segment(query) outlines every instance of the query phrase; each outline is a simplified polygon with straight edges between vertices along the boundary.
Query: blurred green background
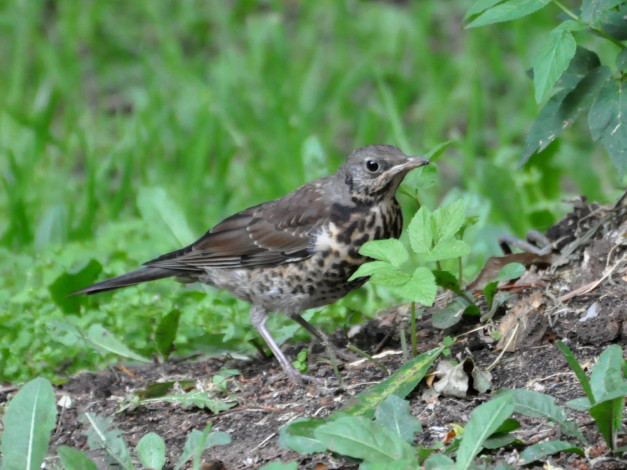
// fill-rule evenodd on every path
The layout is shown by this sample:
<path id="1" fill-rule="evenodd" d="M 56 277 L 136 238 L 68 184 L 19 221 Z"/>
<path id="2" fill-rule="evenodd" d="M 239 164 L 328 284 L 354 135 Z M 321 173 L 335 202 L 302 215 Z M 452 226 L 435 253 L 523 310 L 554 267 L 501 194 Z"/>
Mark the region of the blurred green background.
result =
<path id="1" fill-rule="evenodd" d="M 497 252 L 496 237 L 505 231 L 521 236 L 530 228 L 546 230 L 569 206 L 562 201 L 580 193 L 601 202 L 615 199 L 619 181 L 601 147 L 591 143 L 585 127 L 576 125 L 523 168 L 517 168 L 524 139 L 538 111 L 527 70 L 542 38 L 556 23 L 557 10 L 548 9 L 516 22 L 464 31 L 462 18 L 471 1 L 321 1 L 101 0 L 4 0 L 0 5 L 0 177 L 0 380 L 22 380 L 35 375 L 60 376 L 103 364 L 103 357 L 75 334 L 97 323 L 105 326 L 131 348 L 147 356 L 153 355 L 155 327 L 166 313 L 177 308 L 183 312 L 176 342 L 179 353 L 210 352 L 224 347 L 250 351 L 247 305 L 201 285 L 186 289 L 166 281 L 65 304 L 61 294 L 86 284 L 80 275 L 72 277 L 93 259 L 87 270 L 102 278 L 133 269 L 144 261 L 192 241 L 224 217 L 249 206 L 282 195 L 309 180 L 333 172 L 353 147 L 377 143 L 395 144 L 409 154 L 421 154 L 447 139 L 454 142 L 437 164 L 413 179 L 422 203 L 432 208 L 450 199 L 465 198 L 478 223 L 466 235 L 474 250 L 464 270 L 467 277 L 476 273 L 485 257 Z M 314 323 L 330 329 L 342 324 L 351 311 L 352 322 L 394 303 L 389 294 L 369 287 L 315 314 Z M 288 337 L 295 331 L 288 320 L 274 319 L 273 329 Z M 411 217 L 412 202 L 403 201 Z"/>

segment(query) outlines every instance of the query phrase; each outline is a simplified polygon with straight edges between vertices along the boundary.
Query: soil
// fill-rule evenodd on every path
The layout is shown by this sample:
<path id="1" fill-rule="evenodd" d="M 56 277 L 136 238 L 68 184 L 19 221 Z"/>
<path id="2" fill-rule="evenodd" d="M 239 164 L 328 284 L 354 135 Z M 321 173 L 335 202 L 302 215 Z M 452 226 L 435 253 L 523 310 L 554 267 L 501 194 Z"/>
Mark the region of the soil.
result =
<path id="1" fill-rule="evenodd" d="M 433 308 L 425 312 L 418 325 L 419 353 L 440 345 L 445 334 L 459 337 L 451 349 L 453 360 L 473 359 L 477 368 L 485 369 L 493 363 L 491 389 L 485 393 L 469 392 L 460 398 L 433 391 L 433 384 L 422 383 L 408 396 L 413 414 L 421 421 L 424 432 L 417 435 L 416 444 L 430 445 L 447 440 L 454 424 L 464 426 L 474 408 L 490 398 L 490 391 L 515 388 L 535 390 L 555 397 L 558 405 L 583 395 L 582 389 L 555 344 L 558 339 L 567 343 L 588 374 L 602 351 L 611 344 L 627 345 L 627 203 L 624 196 L 616 205 L 604 206 L 574 200 L 572 212 L 546 233 L 551 245 L 543 253 L 527 258 L 525 273 L 518 280 L 499 284 L 496 302 L 501 306 L 486 320 L 487 308 L 479 287 L 485 283 L 481 278 L 472 284 L 477 303 L 483 305 L 481 316 L 464 317 L 461 322 L 447 330 L 435 329 L 430 315 L 447 302 L 448 294 L 442 294 Z M 154 431 L 166 440 L 167 468 L 174 468 L 189 432 L 213 425 L 212 430 L 230 434 L 231 444 L 212 447 L 203 454 L 204 468 L 253 469 L 273 460 L 296 461 L 299 469 L 357 469 L 358 462 L 329 453 L 306 456 L 277 446 L 279 428 L 297 417 L 324 417 L 337 410 L 353 396 L 388 377 L 385 371 L 368 361 L 339 361 L 344 385 L 294 385 L 281 376 L 276 360 L 237 360 L 230 358 L 177 358 L 161 364 L 80 374 L 56 388 L 57 398 L 67 405 L 60 409 L 57 426 L 53 433 L 48 466 L 56 461 L 56 447 L 66 445 L 87 451 L 100 468 L 108 468 L 102 451 L 90 451 L 85 433 L 87 425 L 78 417 L 86 412 L 111 417 L 129 447 L 134 448 L 143 435 Z M 350 333 L 350 341 L 371 354 L 380 354 L 379 360 L 392 372 L 403 364 L 399 331 L 409 321 L 408 306 L 398 306 Z M 135 393 L 157 382 L 191 380 L 195 387 L 238 402 L 231 409 L 217 412 L 160 401 L 133 407 L 128 401 Z M 564 453 L 549 458 L 554 467 L 585 469 L 627 469 L 627 462 L 609 455 L 592 419 L 585 413 L 572 412 L 568 415 L 574 419 L 591 444 L 586 458 Z M 549 439 L 559 439 L 559 429 L 542 419 L 517 416 L 522 426 L 513 433 L 526 445 Z M 492 462 L 507 462 L 515 467 L 520 447 L 511 446 L 488 452 Z M 321 360 L 327 355 L 314 353 L 308 374 L 332 378 L 331 367 Z M 225 392 L 212 385 L 211 379 L 223 368 L 238 369 L 241 374 L 228 379 Z M 331 339 L 341 349 L 347 342 L 344 332 L 337 332 Z M 286 352 L 290 358 L 302 347 L 287 346 Z M 0 403 L 10 399 L 12 393 L 0 393 Z M 493 331 L 499 331 L 501 340 L 494 340 Z"/>

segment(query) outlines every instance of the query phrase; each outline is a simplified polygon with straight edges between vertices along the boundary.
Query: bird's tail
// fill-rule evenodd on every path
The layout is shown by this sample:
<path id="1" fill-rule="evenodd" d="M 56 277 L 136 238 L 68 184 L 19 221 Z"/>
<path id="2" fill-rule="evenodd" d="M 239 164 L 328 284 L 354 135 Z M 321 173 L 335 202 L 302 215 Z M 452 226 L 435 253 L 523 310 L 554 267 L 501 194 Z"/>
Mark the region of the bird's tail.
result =
<path id="1" fill-rule="evenodd" d="M 72 293 L 68 295 L 71 296 L 81 294 L 89 295 L 125 287 L 135 285 L 141 283 L 178 275 L 176 271 L 168 269 L 152 267 L 147 267 L 96 283 L 92 285 Z"/>

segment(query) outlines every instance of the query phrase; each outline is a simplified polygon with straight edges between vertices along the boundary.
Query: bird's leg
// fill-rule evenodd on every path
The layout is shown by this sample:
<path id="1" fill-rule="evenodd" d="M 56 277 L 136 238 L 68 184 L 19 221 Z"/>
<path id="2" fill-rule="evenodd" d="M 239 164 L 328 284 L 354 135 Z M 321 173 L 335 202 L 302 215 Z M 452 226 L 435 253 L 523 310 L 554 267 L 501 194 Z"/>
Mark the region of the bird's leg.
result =
<path id="1" fill-rule="evenodd" d="M 328 336 L 305 320 L 301 315 L 297 314 L 291 316 L 293 319 L 309 332 L 326 348 L 329 354 L 332 365 L 337 374 L 337 362 L 336 355 L 347 361 L 352 361 L 354 358 L 333 347 L 329 340 Z"/>
<path id="2" fill-rule="evenodd" d="M 320 379 L 302 374 L 294 368 L 285 356 L 267 328 L 266 323 L 268 316 L 267 311 L 262 307 L 253 305 L 250 310 L 249 314 L 252 326 L 258 331 L 278 361 L 285 373 L 292 382 L 296 384 L 300 384 L 304 381 L 311 382 L 318 382 Z"/>

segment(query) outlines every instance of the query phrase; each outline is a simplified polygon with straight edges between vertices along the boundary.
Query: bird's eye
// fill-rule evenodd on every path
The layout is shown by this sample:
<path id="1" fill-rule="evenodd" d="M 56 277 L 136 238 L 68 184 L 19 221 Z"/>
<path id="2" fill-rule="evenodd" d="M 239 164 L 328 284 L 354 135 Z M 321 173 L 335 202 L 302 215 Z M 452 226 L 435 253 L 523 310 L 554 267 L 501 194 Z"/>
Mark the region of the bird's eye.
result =
<path id="1" fill-rule="evenodd" d="M 378 169 L 379 171 L 379 163 L 375 160 L 368 160 L 366 163 L 366 169 L 371 172 L 376 172 Z"/>

